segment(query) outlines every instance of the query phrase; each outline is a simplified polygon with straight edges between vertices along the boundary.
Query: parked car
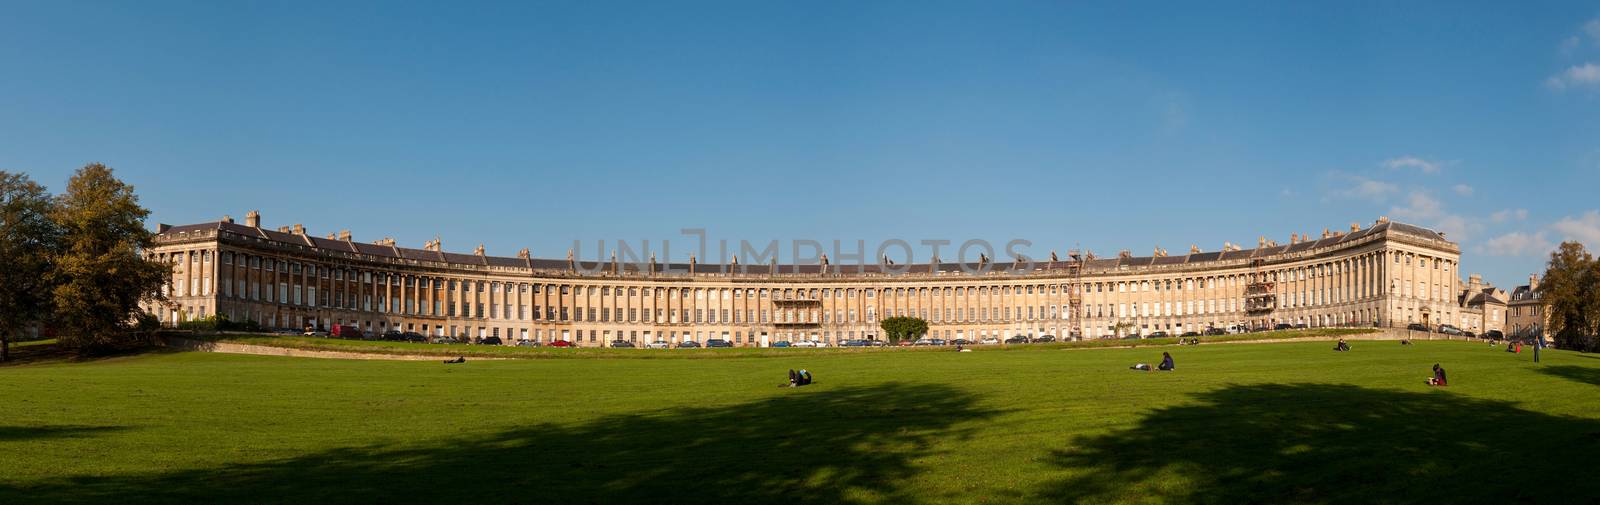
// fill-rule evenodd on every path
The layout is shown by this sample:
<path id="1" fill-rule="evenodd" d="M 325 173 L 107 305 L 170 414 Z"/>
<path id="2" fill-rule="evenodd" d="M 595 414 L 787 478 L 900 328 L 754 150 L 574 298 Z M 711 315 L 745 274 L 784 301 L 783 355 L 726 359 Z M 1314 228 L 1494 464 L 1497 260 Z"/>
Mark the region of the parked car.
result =
<path id="1" fill-rule="evenodd" d="M 1203 335 L 1208 336 L 1217 336 L 1224 335 L 1228 332 L 1225 329 L 1212 327 L 1214 328 L 1209 328 L 1202 333 Z"/>
<path id="2" fill-rule="evenodd" d="M 996 337 L 985 337 L 980 339 L 979 343 L 985 345 L 992 345 L 1001 343 L 1001 340 Z"/>
<path id="3" fill-rule="evenodd" d="M 398 341 L 402 340 L 402 333 L 398 330 L 387 330 L 382 332 L 379 339 L 386 341 Z"/>
<path id="4" fill-rule="evenodd" d="M 321 337 L 328 337 L 329 333 L 326 331 L 315 329 L 306 329 L 302 334 L 302 336 Z"/>
<path id="5" fill-rule="evenodd" d="M 1044 335 L 1033 340 L 1033 342 L 1038 343 L 1051 343 L 1056 342 L 1056 337 L 1052 335 Z"/>
<path id="6" fill-rule="evenodd" d="M 1183 337 L 1196 337 L 1201 336 L 1201 333 L 1196 331 L 1187 331 L 1178 336 Z"/>
<path id="7" fill-rule="evenodd" d="M 790 342 L 786 341 L 774 341 L 769 344 L 769 347 L 774 348 L 786 348 L 791 347 Z"/>
<path id="8" fill-rule="evenodd" d="M 496 336 L 482 337 L 477 343 L 480 345 L 503 345 L 503 342 L 501 338 Z"/>
<path id="9" fill-rule="evenodd" d="M 1468 338 L 1476 338 L 1477 336 L 1474 332 L 1468 331 L 1464 331 L 1462 335 Z"/>
<path id="10" fill-rule="evenodd" d="M 734 347 L 730 340 L 724 339 L 711 339 L 706 341 L 705 348 L 730 348 Z"/>
<path id="11" fill-rule="evenodd" d="M 865 347 L 869 345 L 866 340 L 853 339 L 840 342 L 839 347 Z"/>
<path id="12" fill-rule="evenodd" d="M 564 348 L 577 347 L 577 345 L 571 341 L 561 340 L 554 340 L 547 345 L 550 347 L 559 347 Z"/>
<path id="13" fill-rule="evenodd" d="M 1495 340 L 1503 340 L 1505 337 L 1504 333 L 1500 330 L 1489 330 L 1483 334 L 1483 337 Z"/>
<path id="14" fill-rule="evenodd" d="M 609 347 L 616 348 L 636 348 L 636 346 L 633 342 L 621 339 L 610 342 Z"/>
<path id="15" fill-rule="evenodd" d="M 886 341 L 881 340 L 871 339 L 866 339 L 865 341 L 869 347 L 883 347 L 887 345 Z"/>
<path id="16" fill-rule="evenodd" d="M 791 347 L 802 348 L 814 348 L 818 347 L 818 342 L 803 340 L 792 342 Z"/>
<path id="17" fill-rule="evenodd" d="M 1131 334 L 1122 336 L 1121 339 L 1140 339 L 1143 337 L 1139 334 L 1135 333 L 1136 334 Z"/>
<path id="18" fill-rule="evenodd" d="M 646 344 L 645 348 L 652 349 L 670 349 L 670 343 L 663 341 L 655 341 Z"/>
<path id="19" fill-rule="evenodd" d="M 1148 338 L 1162 338 L 1172 336 L 1168 332 L 1164 331 L 1156 331 L 1149 334 Z"/>
<path id="20" fill-rule="evenodd" d="M 1407 327 L 1408 330 L 1418 331 L 1422 331 L 1426 332 L 1430 329 L 1425 325 L 1421 323 L 1410 323 Z"/>
<path id="21" fill-rule="evenodd" d="M 425 336 L 416 332 L 407 331 L 401 334 L 401 340 L 406 342 L 421 343 L 427 340 Z"/>
<path id="22" fill-rule="evenodd" d="M 943 339 L 931 338 L 923 338 L 915 341 L 912 345 L 919 346 L 939 346 L 946 345 L 947 342 Z"/>
<path id="23" fill-rule="evenodd" d="M 1462 335 L 1463 332 L 1455 326 L 1447 324 L 1443 324 L 1438 326 L 1438 332 L 1443 334 L 1450 335 Z"/>
<path id="24" fill-rule="evenodd" d="M 1304 323 L 1300 323 L 1295 325 L 1294 324 L 1294 328 L 1299 329 L 1307 329 L 1308 325 Z"/>
<path id="25" fill-rule="evenodd" d="M 678 343 L 677 348 L 683 349 L 688 348 L 700 348 L 701 346 L 698 342 L 694 341 L 685 341 Z"/>
<path id="26" fill-rule="evenodd" d="M 361 331 L 357 326 L 351 325 L 334 325 L 330 327 L 329 335 L 336 338 L 357 339 L 361 339 Z"/>
<path id="27" fill-rule="evenodd" d="M 517 342 L 516 347 L 539 347 L 540 343 L 536 341 L 527 339 L 522 339 Z"/>
<path id="28" fill-rule="evenodd" d="M 967 340 L 963 338 L 959 338 L 950 341 L 950 345 L 965 346 L 969 346 L 975 344 L 971 341 Z"/>
<path id="29" fill-rule="evenodd" d="M 1025 344 L 1030 342 L 1027 337 L 1022 335 L 1018 335 L 1005 339 L 1004 344 Z"/>

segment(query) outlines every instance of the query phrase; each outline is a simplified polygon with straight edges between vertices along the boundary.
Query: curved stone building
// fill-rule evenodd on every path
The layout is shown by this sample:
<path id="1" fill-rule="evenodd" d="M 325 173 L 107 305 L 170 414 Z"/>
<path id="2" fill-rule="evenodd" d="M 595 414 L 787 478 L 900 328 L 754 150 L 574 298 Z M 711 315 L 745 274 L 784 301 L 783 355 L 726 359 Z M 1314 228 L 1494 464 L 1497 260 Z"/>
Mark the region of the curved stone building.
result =
<path id="1" fill-rule="evenodd" d="M 216 314 L 282 328 L 351 324 L 370 331 L 410 331 L 432 336 L 501 337 L 505 342 L 567 340 L 591 347 L 622 339 L 636 342 L 726 339 L 738 346 L 762 346 L 778 340 L 836 343 L 846 339 L 878 337 L 881 318 L 913 315 L 929 322 L 931 337 L 977 339 L 1018 335 L 1087 338 L 1285 324 L 1311 326 L 1405 326 L 1412 322 L 1435 325 L 1458 319 L 1459 248 L 1438 232 L 1381 218 L 1376 223 L 1281 244 L 1263 239 L 1251 250 L 1229 244 L 1221 251 L 1172 255 L 1097 257 L 1086 255 L 1037 263 L 1023 271 L 1011 264 L 929 263 L 890 268 L 886 265 L 790 265 L 585 263 L 520 256 L 508 257 L 444 252 L 436 240 L 419 249 L 399 247 L 391 239 L 356 243 L 347 231 L 321 238 L 308 235 L 300 225 L 273 230 L 261 227 L 259 214 L 251 211 L 244 225 L 231 221 L 161 227 L 151 256 L 175 264 L 167 305 L 147 307 L 168 323 Z"/>

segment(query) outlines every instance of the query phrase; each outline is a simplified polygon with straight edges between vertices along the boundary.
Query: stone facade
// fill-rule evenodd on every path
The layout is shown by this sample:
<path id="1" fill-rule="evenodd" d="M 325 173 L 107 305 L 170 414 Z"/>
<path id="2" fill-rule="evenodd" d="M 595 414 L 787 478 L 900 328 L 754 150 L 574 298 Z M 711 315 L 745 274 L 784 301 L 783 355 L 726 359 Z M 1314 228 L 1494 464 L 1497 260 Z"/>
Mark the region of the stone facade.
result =
<path id="1" fill-rule="evenodd" d="M 1037 263 L 1028 271 L 1010 271 L 1011 263 L 983 264 L 928 263 L 909 266 L 895 275 L 884 265 L 761 265 L 675 263 L 639 265 L 532 258 L 525 250 L 515 258 L 445 252 L 437 240 L 420 249 L 402 248 L 389 239 L 356 243 L 347 231 L 314 238 L 300 224 L 269 230 L 252 211 L 243 225 L 226 218 L 218 222 L 171 227 L 163 225 L 150 255 L 175 266 L 167 305 L 146 307 L 167 323 L 216 314 L 282 328 L 351 324 L 370 331 L 412 331 L 431 336 L 500 337 L 507 342 L 569 340 L 591 347 L 619 339 L 637 342 L 726 339 L 739 346 L 763 346 L 779 340 L 814 340 L 828 343 L 879 336 L 878 320 L 896 315 L 927 319 L 932 337 L 977 339 L 1018 335 L 1081 338 L 1277 325 L 1405 327 L 1408 323 L 1445 324 L 1460 320 L 1459 248 L 1438 232 L 1382 219 L 1365 228 L 1352 224 L 1347 232 L 1324 232 L 1318 240 L 1293 236 L 1287 245 L 1261 239 L 1254 250 L 1228 245 L 1221 251 L 1139 257 L 1095 258 L 1091 255 Z"/>
<path id="2" fill-rule="evenodd" d="M 1539 279 L 1537 275 L 1529 275 L 1529 284 L 1515 287 L 1512 292 L 1508 305 L 1507 335 L 1530 337 L 1542 337 L 1547 323 L 1544 309 L 1537 293 Z"/>

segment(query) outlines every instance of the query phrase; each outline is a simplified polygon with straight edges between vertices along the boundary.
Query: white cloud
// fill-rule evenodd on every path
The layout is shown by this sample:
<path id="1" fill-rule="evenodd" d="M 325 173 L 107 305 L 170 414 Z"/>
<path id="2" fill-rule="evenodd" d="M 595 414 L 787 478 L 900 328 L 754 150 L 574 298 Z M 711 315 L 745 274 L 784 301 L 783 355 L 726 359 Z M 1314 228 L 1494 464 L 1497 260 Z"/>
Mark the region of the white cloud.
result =
<path id="1" fill-rule="evenodd" d="M 1553 249 L 1554 245 L 1546 238 L 1546 233 L 1541 231 L 1533 234 L 1514 232 L 1495 237 L 1487 241 L 1480 251 L 1495 256 L 1536 256 L 1541 255 Z"/>
<path id="2" fill-rule="evenodd" d="M 1600 211 L 1591 210 L 1576 218 L 1568 216 L 1551 225 L 1551 229 L 1561 233 L 1564 239 L 1572 239 L 1577 240 L 1593 248 L 1600 247 Z"/>
<path id="3" fill-rule="evenodd" d="M 1468 185 L 1464 184 L 1456 184 L 1452 189 L 1456 194 L 1463 196 L 1472 196 L 1474 193 L 1474 188 Z"/>
<path id="4" fill-rule="evenodd" d="M 1527 219 L 1528 211 L 1525 209 L 1505 209 L 1491 214 L 1492 221 L 1496 223 L 1503 223 L 1514 219 L 1519 221 Z"/>
<path id="5" fill-rule="evenodd" d="M 1416 168 L 1425 173 L 1433 174 L 1439 172 L 1443 163 L 1432 161 L 1408 155 L 1386 160 L 1381 164 L 1390 169 Z"/>
<path id="6" fill-rule="evenodd" d="M 1375 202 L 1380 202 L 1390 195 L 1398 192 L 1399 188 L 1394 184 L 1357 175 L 1352 175 L 1335 172 L 1330 176 L 1339 180 L 1334 183 L 1340 187 L 1330 192 L 1331 197 L 1354 199 L 1363 199 Z"/>
<path id="7" fill-rule="evenodd" d="M 1569 88 L 1586 87 L 1600 87 L 1600 65 L 1590 62 L 1580 65 L 1574 65 L 1562 72 L 1548 78 L 1545 82 L 1546 86 L 1555 90 L 1564 90 Z"/>
<path id="8" fill-rule="evenodd" d="M 1447 212 L 1442 202 L 1428 193 L 1421 191 L 1414 191 L 1408 194 L 1406 207 L 1391 207 L 1391 213 L 1399 219 L 1432 228 L 1445 234 L 1447 239 L 1460 243 L 1466 242 L 1470 236 L 1483 228 L 1482 224 L 1469 220 L 1465 217 Z"/>

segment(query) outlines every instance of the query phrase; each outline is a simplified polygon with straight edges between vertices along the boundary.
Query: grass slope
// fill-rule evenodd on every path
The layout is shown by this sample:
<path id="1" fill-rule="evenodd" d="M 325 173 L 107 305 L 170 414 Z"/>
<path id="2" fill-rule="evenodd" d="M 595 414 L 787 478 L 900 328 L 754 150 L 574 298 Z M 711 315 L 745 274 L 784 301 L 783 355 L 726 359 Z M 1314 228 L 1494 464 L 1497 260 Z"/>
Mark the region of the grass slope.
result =
<path id="1" fill-rule="evenodd" d="M 334 338 L 268 335 L 226 335 L 177 336 L 206 340 L 309 350 L 408 355 L 465 356 L 530 359 L 563 358 L 636 358 L 641 359 L 690 358 L 801 357 L 832 353 L 930 352 L 948 352 L 949 347 L 914 347 L 868 348 L 864 347 L 788 348 L 661 349 L 586 347 L 577 348 L 494 346 L 350 340 Z M 1376 330 L 1361 328 L 1317 328 L 1201 337 L 1207 343 L 1348 337 L 1356 338 Z M 975 349 L 1017 351 L 1052 350 L 1066 348 L 1144 347 L 1175 345 L 1179 337 L 1146 339 L 1111 339 L 1037 344 L 977 346 Z"/>
<path id="2" fill-rule="evenodd" d="M 461 364 L 313 359 L 169 352 L 74 363 L 0 367 L 1 503 L 983 503 L 1098 502 L 1449 503 L 1563 502 L 1600 495 L 1600 482 L 1566 469 L 1590 464 L 1600 443 L 1600 358 L 1567 352 L 1547 351 L 1542 364 L 1480 344 L 1425 341 L 1410 345 L 1358 341 L 1352 353 L 1333 353 L 1326 342 L 1173 347 L 1178 372 L 1130 372 L 1131 362 L 1157 362 L 1161 349 L 1111 349 L 1088 352 L 927 352 L 829 353 L 756 359 L 688 360 L 619 359 L 478 361 Z M 775 388 L 789 367 L 813 369 L 818 383 L 802 389 Z M 1444 390 L 1421 384 L 1435 361 L 1447 366 L 1453 384 Z"/>

